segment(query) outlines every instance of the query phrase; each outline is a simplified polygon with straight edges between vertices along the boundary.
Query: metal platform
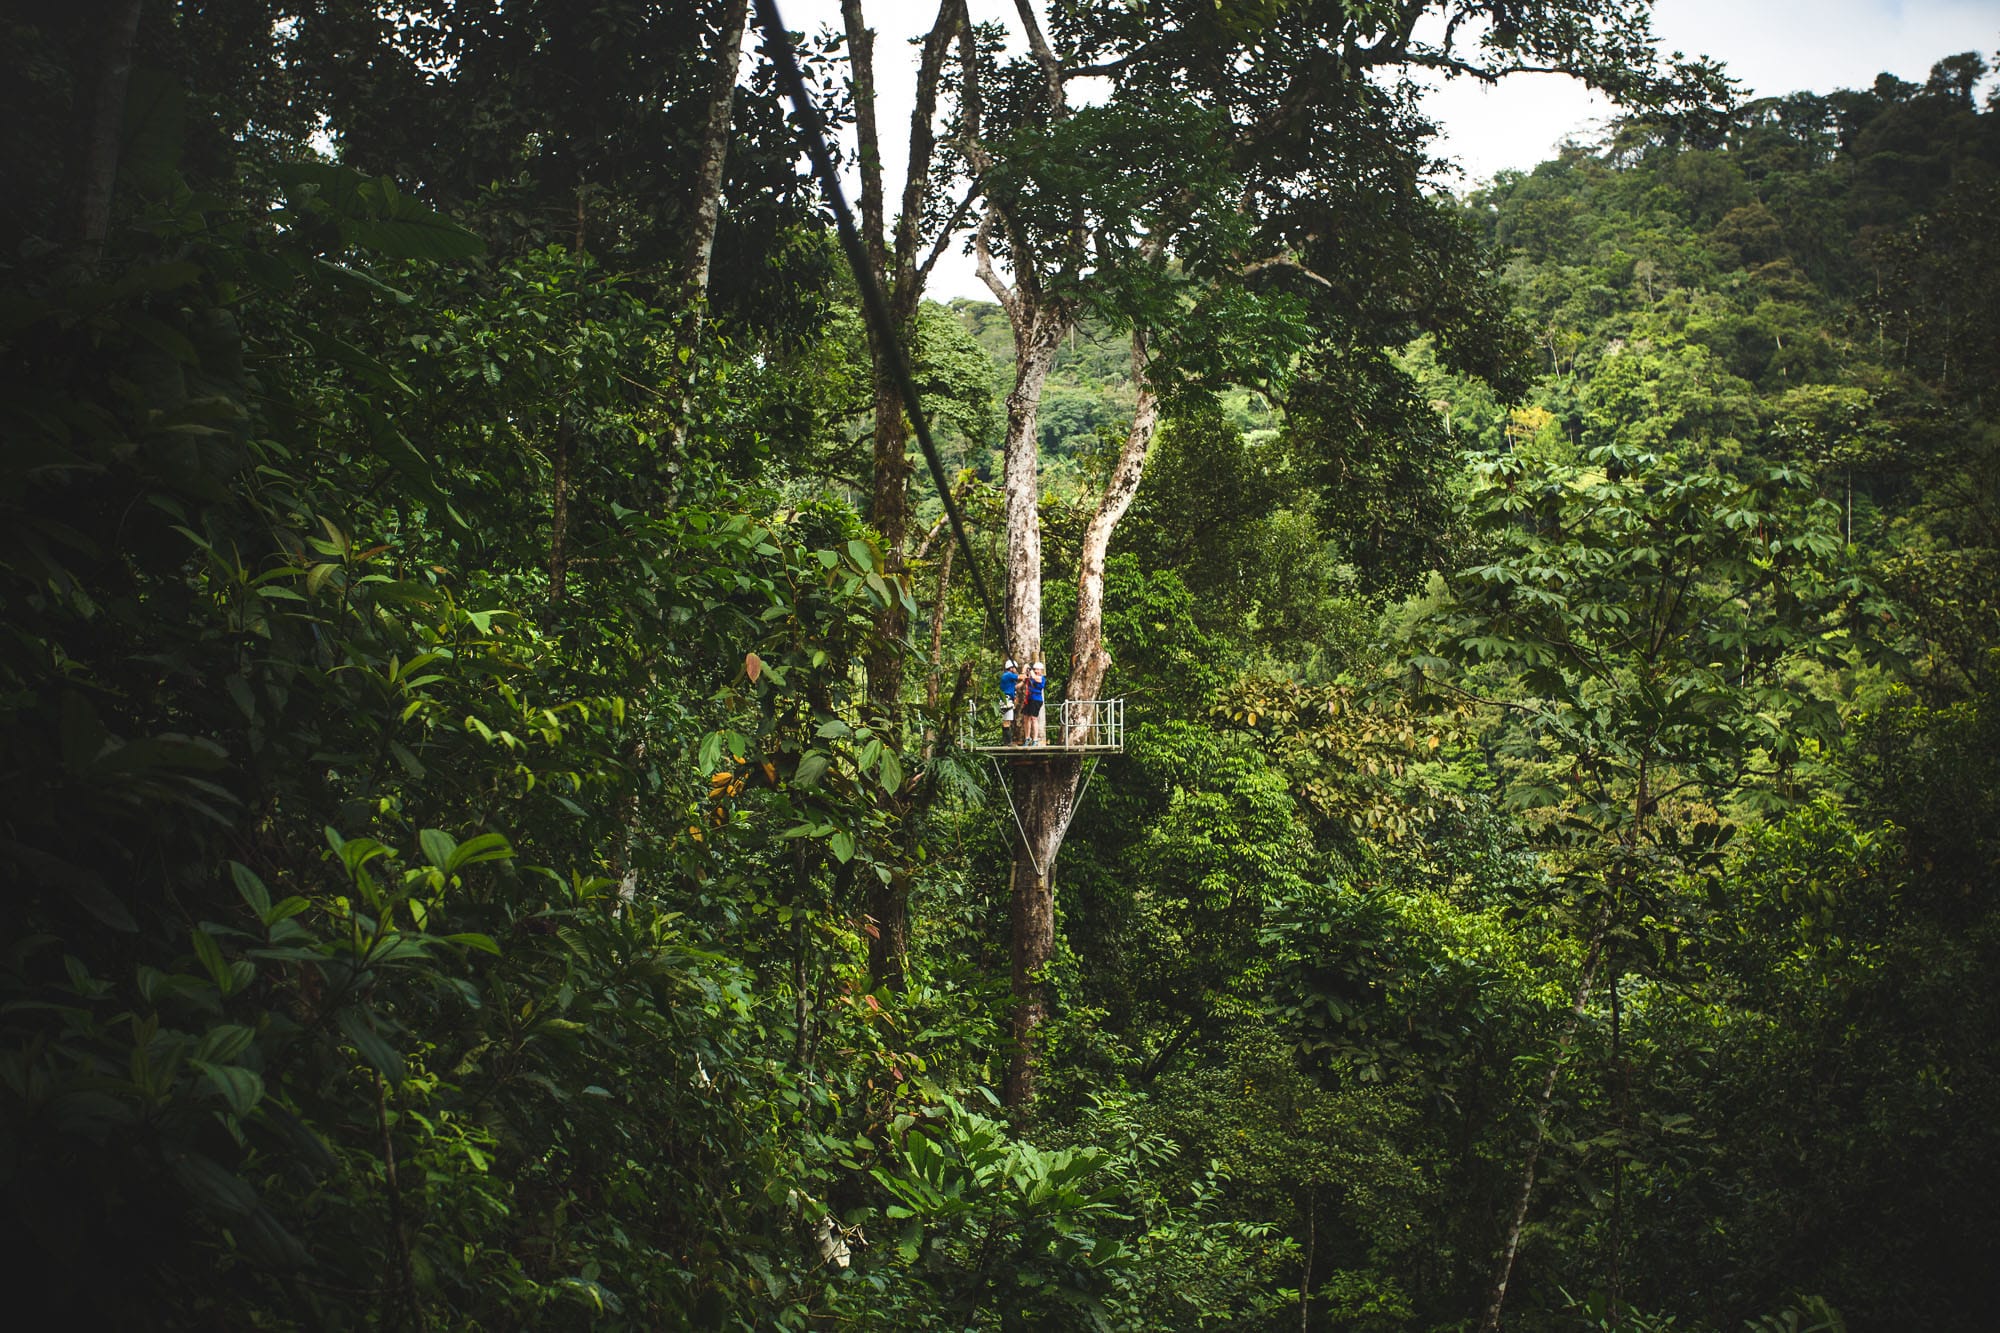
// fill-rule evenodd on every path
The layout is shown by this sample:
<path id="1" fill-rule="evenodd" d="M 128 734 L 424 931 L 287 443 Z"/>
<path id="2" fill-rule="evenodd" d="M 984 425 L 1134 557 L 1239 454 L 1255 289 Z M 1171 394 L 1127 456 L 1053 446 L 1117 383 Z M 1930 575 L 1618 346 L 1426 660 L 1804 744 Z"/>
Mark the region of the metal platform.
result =
<path id="1" fill-rule="evenodd" d="M 1097 700 L 1064 700 L 1053 717 L 1047 719 L 1050 742 L 1042 745 L 1018 745 L 1005 742 L 998 713 L 990 707 L 983 709 L 976 702 L 969 704 L 960 737 L 961 746 L 998 760 L 1025 762 L 1123 753 L 1125 736 L 1124 698 Z"/>
<path id="2" fill-rule="evenodd" d="M 977 744 L 966 747 L 980 754 L 999 760 L 1018 762 L 1030 762 L 1068 757 L 1113 754 L 1122 753 L 1122 746 L 1104 745 L 1091 746 L 1037 745 L 998 744 Z"/>
<path id="3" fill-rule="evenodd" d="M 983 710 L 976 702 L 969 704 L 960 737 L 960 746 L 986 756 L 993 765 L 997 787 L 1004 795 L 1024 849 L 1039 876 L 1047 877 L 1052 867 L 1041 865 L 1026 834 L 1006 769 L 1070 758 L 1082 761 L 1080 782 L 1069 791 L 1061 810 L 1055 841 L 1059 846 L 1079 808 L 1103 756 L 1123 753 L 1125 736 L 1124 698 L 1097 700 L 1064 700 L 1045 721 L 1056 743 L 1021 746 L 1001 741 L 1001 712 L 990 704 Z"/>

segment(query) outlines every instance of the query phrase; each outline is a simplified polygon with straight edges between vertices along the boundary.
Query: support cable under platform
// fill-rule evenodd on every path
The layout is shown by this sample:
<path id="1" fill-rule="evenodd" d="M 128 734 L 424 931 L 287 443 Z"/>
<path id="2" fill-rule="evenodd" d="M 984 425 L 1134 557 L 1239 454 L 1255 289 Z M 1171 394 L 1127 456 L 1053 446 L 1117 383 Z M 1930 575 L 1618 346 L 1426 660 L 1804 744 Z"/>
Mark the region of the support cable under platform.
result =
<path id="1" fill-rule="evenodd" d="M 1042 865 L 1027 834 L 1012 794 L 1012 786 L 995 750 L 1020 747 L 981 747 L 991 760 L 996 774 L 996 780 L 1002 789 L 1021 840 L 1022 847 L 1040 879 L 1047 880 L 1050 868 Z M 1077 788 L 1067 801 L 1054 840 L 1059 849 L 1101 760 L 1090 756 Z M 1054 758 L 1064 752 L 1048 753 L 1049 747 L 1024 747 L 1043 751 L 1037 758 Z"/>

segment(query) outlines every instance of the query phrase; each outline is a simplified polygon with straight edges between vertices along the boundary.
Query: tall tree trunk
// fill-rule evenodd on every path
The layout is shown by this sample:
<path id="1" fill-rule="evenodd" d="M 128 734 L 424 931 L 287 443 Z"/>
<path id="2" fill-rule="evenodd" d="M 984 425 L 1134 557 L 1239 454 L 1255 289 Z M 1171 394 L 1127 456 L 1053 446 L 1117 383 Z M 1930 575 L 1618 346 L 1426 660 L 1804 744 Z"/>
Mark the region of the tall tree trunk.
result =
<path id="1" fill-rule="evenodd" d="M 886 199 L 879 134 L 873 31 L 866 26 L 861 0 L 841 0 L 852 77 L 860 184 L 860 228 L 875 281 L 882 286 L 893 329 L 869 332 L 874 391 L 874 413 L 869 520 L 882 539 L 885 573 L 893 584 L 906 573 L 912 466 L 908 458 L 910 428 L 891 364 L 896 351 L 882 339 L 901 337 L 915 315 L 929 268 L 917 262 L 935 146 L 934 128 L 942 63 L 966 16 L 962 0 L 942 0 L 920 57 L 911 122 L 907 171 L 893 249 L 886 243 Z M 899 748 L 907 748 L 902 704 L 908 620 L 900 599 L 894 597 L 876 614 L 874 640 L 864 656 L 870 706 L 876 722 Z M 876 931 L 870 946 L 871 981 L 876 987 L 903 988 L 909 931 L 907 912 L 911 858 L 902 858 L 888 881 L 871 884 L 867 907 Z M 890 797 L 890 814 L 906 824 L 916 820 L 913 787 Z"/>
<path id="2" fill-rule="evenodd" d="M 725 0 L 712 62 L 713 82 L 711 86 L 696 179 L 696 203 L 683 263 L 683 285 L 689 304 L 688 322 L 682 334 L 682 346 L 692 350 L 700 335 L 719 214 L 742 40 L 747 20 L 749 0 Z"/>
<path id="3" fill-rule="evenodd" d="M 885 572 L 892 576 L 902 569 L 902 548 L 907 529 L 908 423 L 891 367 L 892 349 L 885 340 L 900 337 L 905 323 L 892 289 L 884 238 L 884 191 L 873 58 L 875 33 L 864 22 L 861 0 L 841 0 L 852 82 L 860 182 L 860 226 L 874 280 L 885 288 L 893 328 L 868 330 L 874 385 L 872 475 L 869 518 L 882 538 Z M 870 981 L 875 988 L 900 992 L 906 982 L 908 875 L 899 863 L 886 882 L 872 876 L 866 893 L 870 923 Z M 895 743 L 904 670 L 902 644 L 908 628 L 900 600 L 893 597 L 875 616 L 875 633 L 863 656 L 873 720 Z M 898 823 L 907 821 L 910 813 L 894 794 L 888 804 Z"/>
<path id="4" fill-rule="evenodd" d="M 874 470 L 870 517 L 883 541 L 885 572 L 893 579 L 904 571 L 903 549 L 907 534 L 909 464 L 906 459 L 908 426 L 883 348 L 876 348 Z M 867 910 L 875 929 L 870 941 L 870 977 L 872 986 L 900 993 L 905 985 L 909 934 L 908 899 L 911 878 L 906 858 L 898 858 L 887 882 L 870 876 Z M 875 631 L 864 654 L 872 721 L 899 745 L 905 645 L 908 629 L 907 616 L 899 597 L 891 596 L 875 618 Z M 896 823 L 906 823 L 916 816 L 901 792 L 891 795 L 887 804 Z"/>
<path id="5" fill-rule="evenodd" d="M 1110 661 L 1103 645 L 1104 568 L 1112 535 L 1133 501 L 1159 420 L 1159 402 L 1144 376 L 1146 343 L 1143 332 L 1135 330 L 1133 340 L 1133 380 L 1140 386 L 1134 418 L 1110 478 L 1085 533 L 1079 562 L 1076 618 L 1072 641 L 1071 669 L 1065 697 L 1083 700 L 1098 699 Z M 1081 743 L 1083 736 L 1065 737 L 1065 743 Z"/>
<path id="6" fill-rule="evenodd" d="M 995 199 L 974 234 L 975 270 L 1006 312 L 1014 336 L 1016 379 L 1008 397 L 1004 468 L 1006 571 L 1005 650 L 1025 665 L 1043 657 L 1041 613 L 1042 589 L 1038 439 L 1039 403 L 1059 347 L 1074 326 L 1074 307 L 1042 286 L 1045 260 L 1013 225 L 1003 205 Z M 1053 883 L 1056 859 L 1079 789 L 1083 766 L 1078 758 L 1040 756 L 1017 766 L 1014 804 L 1020 823 L 1010 869 L 1012 938 L 1013 1043 L 1004 1096 L 1019 1116 L 1031 1113 L 1037 1082 L 1040 1031 L 1050 1012 L 1044 970 L 1054 951 Z M 1067 116 L 1061 60 L 1045 38 L 1033 4 L 1017 0 L 1017 13 L 1043 80 L 1042 110 L 1052 122 Z M 979 138 L 976 68 L 969 42 L 964 49 L 965 152 L 975 169 L 984 173 L 992 162 Z M 1007 284 L 996 272 L 989 243 L 996 227 L 1007 236 L 1015 283 Z M 1130 498 L 1114 503 L 1098 535 L 1104 546 Z M 1074 257 L 1087 242 L 1080 216 L 1062 247 Z M 1099 619 L 1101 624 L 1101 552 L 1099 563 Z M 1104 668 L 1101 662 L 1093 670 L 1100 681 Z"/>
<path id="7" fill-rule="evenodd" d="M 875 367 L 873 478 L 869 518 L 882 539 L 886 573 L 892 576 L 904 573 L 909 510 L 908 497 L 909 479 L 913 469 L 907 457 L 909 426 L 885 350 L 876 348 Z M 897 720 L 904 673 L 904 639 L 908 631 L 907 617 L 899 598 L 892 597 L 876 616 L 874 641 L 865 656 L 870 701 L 883 723 L 893 728 Z"/>
<path id="8" fill-rule="evenodd" d="M 124 117 L 134 48 L 142 7 L 141 0 L 111 0 L 104 6 L 102 60 L 92 114 L 81 195 L 80 235 L 87 252 L 94 260 L 108 235 L 110 214 L 124 132 Z"/>
<path id="9" fill-rule="evenodd" d="M 1053 871 L 1081 770 L 1075 759 L 1037 761 L 1017 768 L 1015 803 L 1021 827 L 1012 867 L 1012 916 L 1013 1048 L 1005 1091 L 1007 1104 L 1025 1113 L 1035 1098 L 1039 1031 L 1050 1010 L 1043 972 L 1054 948 Z M 1041 556 L 1037 419 L 1041 392 L 1071 321 L 1062 310 L 1032 301 L 1017 304 L 1025 317 L 1016 326 L 1016 383 L 1009 395 L 1004 477 L 1007 566 L 1006 625 L 1009 651 L 1025 665 L 1041 657 Z"/>
<path id="10" fill-rule="evenodd" d="M 1080 760 L 1065 758 L 1039 761 L 1024 766 L 1015 799 L 1025 837 L 1015 847 L 1010 874 L 1011 898 L 1011 979 L 1015 1004 L 1011 1025 L 1012 1047 L 1003 1100 L 1020 1114 L 1029 1112 L 1037 1089 L 1041 1028 L 1050 1014 L 1049 993 L 1043 973 L 1054 952 L 1054 872 L 1070 802 L 1074 799 L 1081 773 Z"/>
<path id="11" fill-rule="evenodd" d="M 1005 1092 L 1008 1105 L 1025 1111 L 1034 1099 L 1041 1027 L 1049 1013 L 1047 987 L 1040 974 L 1054 952 L 1053 870 L 1078 792 L 1083 767 L 1077 759 L 1037 762 L 1019 771 L 1016 801 L 1021 827 L 1011 871 L 1012 907 L 1013 1050 Z M 1067 697 L 1096 698 L 1110 664 L 1102 642 L 1103 570 L 1111 535 L 1133 499 L 1158 419 L 1157 398 L 1142 386 L 1135 419 L 1106 490 L 1086 532 L 1079 570 L 1078 608 Z M 1034 436 L 1040 382 L 1047 376 L 1044 362 L 1031 398 L 1010 396 L 1008 470 L 1009 628 L 1015 644 L 1035 644 L 1025 652 L 1039 656 L 1040 560 L 1037 507 L 1015 506 L 1016 494 L 1038 498 Z M 1035 363 L 1026 357 L 1017 391 L 1030 380 Z M 1016 472 L 1016 439 L 1025 440 L 1025 465 Z M 1049 360 L 1063 333 L 1060 324 L 1050 330 Z M 1082 739 L 1065 735 L 1058 739 L 1069 744 Z M 1135 338 L 1135 358 L 1144 344 Z"/>
<path id="12" fill-rule="evenodd" d="M 1016 330 L 1016 383 L 1008 395 L 1003 479 L 1007 593 L 1004 613 L 1008 652 L 1026 666 L 1041 656 L 1041 543 L 1039 509 L 1038 413 L 1040 400 L 1056 355 L 1071 322 L 1064 312 L 1036 304 Z"/>

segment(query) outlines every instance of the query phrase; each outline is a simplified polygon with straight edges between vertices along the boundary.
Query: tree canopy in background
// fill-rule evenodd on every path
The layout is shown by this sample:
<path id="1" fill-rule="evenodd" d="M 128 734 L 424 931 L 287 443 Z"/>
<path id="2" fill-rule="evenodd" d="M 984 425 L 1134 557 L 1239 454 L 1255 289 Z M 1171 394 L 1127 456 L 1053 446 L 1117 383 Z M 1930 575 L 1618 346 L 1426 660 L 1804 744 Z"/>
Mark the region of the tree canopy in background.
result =
<path id="1" fill-rule="evenodd" d="M 1064 309 L 1032 425 L 1048 626 L 1094 597 L 1129 743 L 1090 778 L 1054 883 L 1033 1108 L 999 1105 L 1013 1046 L 1008 799 L 955 725 L 990 708 L 997 648 L 920 490 L 892 541 L 871 520 L 884 402 L 853 294 L 761 53 L 717 100 L 731 4 L 216 5 L 120 2 L 0 20 L 9 128 L 0 211 L 0 865 L 16 888 L 0 970 L 0 1183 L 19 1319 L 139 1328 L 1981 1329 L 2000 1175 L 1996 906 L 2000 520 L 1992 238 L 2000 233 L 2000 121 L 1977 54 L 1941 59 L 1929 80 L 1689 108 L 1716 71 L 1648 62 L 1641 5 L 1463 6 L 1475 49 L 1407 48 L 1404 61 L 1563 62 L 1625 98 L 1683 97 L 1459 201 L 1424 188 L 1424 125 L 1402 89 L 1353 78 L 1404 6 L 1060 7 L 1049 20 L 1066 60 L 1119 66 L 1121 96 L 1084 116 L 1040 117 L 1043 65 L 1008 65 L 963 13 L 939 78 L 983 77 L 994 199 L 1054 255 L 1077 199 L 1139 221 L 1041 275 Z M 999 307 L 912 299 L 908 341 L 982 559 L 999 566 L 1014 338 Z M 1294 106 L 1305 133 L 1160 195 L 1164 139 Z M 1145 482 L 1095 565 L 1086 547 L 1142 412 Z M 802 42 L 808 80 L 843 115 L 853 49 L 830 32 Z M 901 985 L 883 984 L 880 904 L 908 912 Z M 688 284 L 690 237 L 718 216 L 707 290 Z"/>

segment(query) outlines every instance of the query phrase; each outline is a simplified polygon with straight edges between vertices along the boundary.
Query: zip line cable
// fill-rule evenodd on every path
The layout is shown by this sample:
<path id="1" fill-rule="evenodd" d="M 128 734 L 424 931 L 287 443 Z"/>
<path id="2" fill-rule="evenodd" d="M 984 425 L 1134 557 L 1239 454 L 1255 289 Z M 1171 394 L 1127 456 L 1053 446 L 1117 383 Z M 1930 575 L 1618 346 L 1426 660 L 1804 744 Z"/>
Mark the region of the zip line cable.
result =
<path id="1" fill-rule="evenodd" d="M 858 287 L 868 325 L 888 361 L 891 375 L 915 432 L 990 627 L 1006 653 L 1006 631 L 987 590 L 925 418 L 904 352 L 888 312 L 888 307 L 842 191 L 826 141 L 825 124 L 803 81 L 789 36 L 773 0 L 756 0 L 757 17 L 781 86 L 792 103 L 818 180 L 836 219 L 838 232 Z"/>

